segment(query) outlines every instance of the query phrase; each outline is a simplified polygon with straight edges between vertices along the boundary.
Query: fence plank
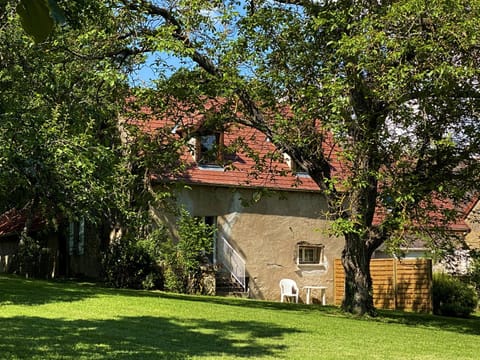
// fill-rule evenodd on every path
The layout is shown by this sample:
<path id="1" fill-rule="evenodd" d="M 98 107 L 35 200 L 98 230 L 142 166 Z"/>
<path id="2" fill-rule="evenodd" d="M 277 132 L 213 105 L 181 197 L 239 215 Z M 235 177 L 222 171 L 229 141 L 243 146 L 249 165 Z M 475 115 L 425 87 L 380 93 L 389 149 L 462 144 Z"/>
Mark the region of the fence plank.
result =
<path id="1" fill-rule="evenodd" d="M 432 312 L 431 288 L 432 282 L 432 265 L 431 260 L 425 259 L 405 259 L 401 260 L 393 259 L 372 259 L 370 265 L 373 287 L 374 305 L 379 308 L 396 309 L 419 312 Z M 334 266 L 334 304 L 340 305 L 344 296 L 345 284 L 345 276 L 343 267 L 340 259 L 335 259 Z"/>

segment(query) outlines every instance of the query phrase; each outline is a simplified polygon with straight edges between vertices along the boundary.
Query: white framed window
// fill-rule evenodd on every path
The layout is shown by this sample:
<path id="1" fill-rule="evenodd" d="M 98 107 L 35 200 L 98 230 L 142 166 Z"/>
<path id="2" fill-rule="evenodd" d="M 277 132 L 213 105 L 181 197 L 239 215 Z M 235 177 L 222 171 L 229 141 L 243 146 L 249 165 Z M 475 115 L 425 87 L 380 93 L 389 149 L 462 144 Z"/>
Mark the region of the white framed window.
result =
<path id="1" fill-rule="evenodd" d="M 199 165 L 221 165 L 223 161 L 223 133 L 219 132 L 214 133 L 205 133 L 191 140 L 190 144 L 194 146 L 194 150 L 193 154 L 195 159 Z"/>
<path id="2" fill-rule="evenodd" d="M 292 172 L 293 173 L 297 176 L 303 177 L 307 177 L 309 176 L 308 172 L 307 172 L 289 155 L 285 153 L 283 153 L 284 162 L 286 163 Z"/>
<path id="3" fill-rule="evenodd" d="M 297 265 L 324 265 L 324 245 L 320 244 L 311 244 L 306 242 L 302 242 L 297 244 L 296 259 Z"/>

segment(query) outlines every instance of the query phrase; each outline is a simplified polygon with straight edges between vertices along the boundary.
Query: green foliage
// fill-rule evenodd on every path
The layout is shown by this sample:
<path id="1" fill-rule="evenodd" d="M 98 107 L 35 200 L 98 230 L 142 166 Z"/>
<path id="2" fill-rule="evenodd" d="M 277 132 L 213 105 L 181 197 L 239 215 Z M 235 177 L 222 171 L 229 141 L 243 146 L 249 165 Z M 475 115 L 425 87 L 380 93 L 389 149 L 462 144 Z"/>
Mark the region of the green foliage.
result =
<path id="1" fill-rule="evenodd" d="M 206 258 L 211 252 L 213 248 L 213 239 L 215 231 L 214 227 L 207 224 L 197 218 L 192 217 L 186 210 L 182 209 L 177 223 L 178 231 L 178 239 L 174 240 L 170 239 L 162 244 L 162 254 L 165 282 L 165 289 L 173 292 L 186 293 L 195 293 L 199 290 L 197 282 L 200 275 L 200 265 L 209 262 Z"/>
<path id="2" fill-rule="evenodd" d="M 480 297 L 480 251 L 476 250 L 478 251 L 470 251 L 470 253 L 472 260 L 467 278 L 468 280 L 475 288 L 479 297 Z"/>
<path id="3" fill-rule="evenodd" d="M 123 71 L 132 62 L 124 58 L 119 58 L 114 54 L 124 43 L 112 40 L 118 36 L 119 20 L 108 2 L 91 0 L 87 1 L 57 1 L 62 8 L 69 4 L 64 16 L 69 23 L 60 29 L 54 29 L 46 41 L 35 44 L 24 34 L 12 0 L 2 4 L 0 35 L 0 118 L 0 213 L 13 208 L 22 209 L 34 199 L 38 199 L 35 213 L 47 219 L 54 219 L 60 214 L 68 219 L 82 216 L 97 223 L 100 218 L 113 217 L 118 210 L 127 213 L 130 195 L 125 189 L 130 168 L 124 161 L 117 124 L 119 114 L 124 105 L 127 85 Z"/>
<path id="4" fill-rule="evenodd" d="M 102 260 L 103 278 L 107 285 L 119 288 L 148 289 L 159 289 L 163 288 L 163 278 L 161 269 L 158 260 L 158 250 L 160 247 L 159 241 L 164 241 L 165 232 L 158 230 L 155 235 L 139 241 L 127 238 L 123 238 L 115 241 L 104 251 Z"/>
<path id="5" fill-rule="evenodd" d="M 54 23 L 50 13 L 49 1 L 45 0 L 21 0 L 17 7 L 17 11 L 21 18 L 23 27 L 26 32 L 34 38 L 37 43 L 44 41 L 51 32 L 53 28 Z"/>
<path id="6" fill-rule="evenodd" d="M 1 160 L 8 165 L 0 182 L 0 193 L 15 187 L 16 204 L 24 204 L 23 194 L 31 198 L 32 189 L 45 189 L 45 179 L 53 179 L 60 164 L 53 166 L 44 160 L 49 154 L 34 140 L 37 129 L 30 129 L 31 124 L 52 117 L 52 109 L 59 109 L 72 124 L 85 124 L 92 118 L 102 134 L 112 125 L 106 119 L 117 111 L 115 97 L 125 80 L 117 69 L 132 69 L 140 58 L 134 55 L 149 51 L 172 54 L 182 58 L 184 68 L 196 64 L 203 70 L 177 75 L 177 87 L 161 88 L 161 98 L 179 95 L 196 103 L 205 99 L 204 95 L 222 96 L 233 109 L 231 116 L 222 116 L 222 121 L 238 120 L 264 132 L 279 149 L 286 152 L 308 172 L 327 196 L 331 217 L 341 219 L 334 230 L 344 234 L 351 248 L 367 247 L 366 251 L 345 251 L 343 256 L 366 256 L 350 254 L 370 254 L 393 234 L 400 234 L 411 220 L 423 225 L 438 208 L 436 200 L 459 199 L 478 184 L 480 129 L 478 124 L 480 61 L 478 54 L 478 29 L 480 25 L 479 1 L 411 0 L 391 2 L 311 1 L 253 1 L 249 2 L 196 0 L 122 1 L 59 1 L 67 19 L 66 33 L 58 33 L 49 46 L 42 46 L 43 58 L 35 57 L 36 47 L 24 47 L 16 24 L 15 32 L 2 26 L 1 60 L 9 69 L 0 73 L 3 90 L 0 110 L 7 120 Z M 139 201 L 130 201 L 134 195 L 146 191 L 140 185 L 145 168 L 124 161 L 106 166 L 88 163 L 88 152 L 83 158 L 72 159 L 80 171 L 85 164 L 87 176 L 73 186 L 66 202 L 59 191 L 41 201 L 44 208 L 60 203 L 66 211 L 77 212 L 74 203 L 82 204 L 82 209 L 110 209 L 104 204 L 111 200 L 134 218 L 131 204 L 146 203 L 147 195 Z M 105 197 L 108 182 L 90 180 L 94 169 L 115 169 L 121 175 L 114 179 L 130 186 Z M 26 140 L 8 149 L 9 139 L 15 137 L 17 118 L 23 116 L 29 130 L 18 136 Z M 378 205 L 388 199 L 388 213 L 375 217 Z M 167 58 L 159 56 L 156 63 L 160 71 L 169 70 Z M 24 146 L 25 154 L 36 154 L 32 160 L 26 155 L 16 163 L 14 154 Z M 19 87 L 17 79 L 28 79 L 29 88 Z M 108 136 L 102 143 L 109 150 L 113 140 Z M 285 102 L 289 107 L 288 116 L 278 102 Z M 74 127 L 74 134 L 81 134 L 85 126 Z M 356 259 L 353 263 L 368 263 L 368 259 Z M 93 196 L 82 199 L 80 190 Z"/>
<path id="7" fill-rule="evenodd" d="M 39 242 L 35 239 L 29 236 L 22 233 L 17 253 L 18 269 L 19 274 L 25 275 L 27 277 L 35 277 L 39 275 L 39 269 L 41 253 L 41 247 Z"/>
<path id="8" fill-rule="evenodd" d="M 155 1 L 165 12 L 161 13 L 145 5 L 143 16 L 157 16 L 161 28 L 174 25 L 174 29 L 167 45 L 164 37 L 159 44 L 182 58 L 189 57 L 206 73 L 202 77 L 179 75 L 178 94 L 204 100 L 206 94 L 211 95 L 212 83 L 221 88 L 218 93 L 233 104 L 231 121 L 235 121 L 238 111 L 245 113 L 237 121 L 248 124 L 267 134 L 272 142 L 299 163 L 325 193 L 331 218 L 336 219 L 334 232 L 343 234 L 347 242 L 343 257 L 352 256 L 343 263 L 368 264 L 370 254 L 391 236 L 402 235 L 411 223 L 426 225 L 431 233 L 431 215 L 438 212 L 439 203 L 459 200 L 478 184 L 478 149 L 480 145 L 479 97 L 480 61 L 478 54 L 478 29 L 480 25 L 479 1 L 419 0 L 370 2 L 358 1 L 257 1 L 238 3 L 228 1 L 213 12 L 211 2 L 199 0 L 188 6 L 181 0 L 172 12 L 173 1 Z M 364 285 L 355 282 L 357 267 L 350 270 L 354 292 Z M 442 228 L 456 211 L 451 211 L 435 224 Z M 378 205 L 388 200 L 387 212 Z M 350 292 L 345 295 L 352 300 L 358 296 Z"/>
<path id="9" fill-rule="evenodd" d="M 113 286 L 143 288 L 162 287 L 162 278 L 156 263 L 158 254 L 149 244 L 150 239 L 137 241 L 131 239 L 143 239 L 148 218 L 148 206 L 167 196 L 165 188 L 154 194 L 150 183 L 152 170 L 158 175 L 171 176 L 180 166 L 178 159 L 178 145 L 168 131 L 151 134 L 140 133 L 124 121 L 132 114 L 125 114 L 128 86 L 126 74 L 138 60 L 129 37 L 121 34 L 131 33 L 132 16 L 118 9 L 117 2 L 92 0 L 48 0 L 50 10 L 46 6 L 47 0 L 23 0 L 17 9 L 17 1 L 0 2 L 0 160 L 0 213 L 13 208 L 24 209 L 35 199 L 34 214 L 53 222 L 60 216 L 67 219 L 84 218 L 95 224 L 105 222 L 106 228 L 120 227 L 126 236 L 106 250 L 104 261 L 106 281 Z M 65 23 L 60 27 L 44 26 L 50 15 Z M 26 27 L 37 37 L 35 43 L 24 33 Z"/>
<path id="10" fill-rule="evenodd" d="M 52 250 L 48 248 L 48 237 L 46 236 L 47 232 L 38 232 L 33 236 L 28 236 L 22 231 L 19 241 L 18 248 L 15 254 L 10 258 L 8 271 L 10 272 L 24 276 L 27 278 L 42 278 L 46 279 L 52 277 L 52 274 L 55 255 Z"/>
<path id="11" fill-rule="evenodd" d="M 468 317 L 476 310 L 478 303 L 478 297 L 474 289 L 470 286 L 466 284 L 459 279 L 443 273 L 434 274 L 432 289 L 433 305 L 433 313 L 439 315 L 461 317 Z"/>

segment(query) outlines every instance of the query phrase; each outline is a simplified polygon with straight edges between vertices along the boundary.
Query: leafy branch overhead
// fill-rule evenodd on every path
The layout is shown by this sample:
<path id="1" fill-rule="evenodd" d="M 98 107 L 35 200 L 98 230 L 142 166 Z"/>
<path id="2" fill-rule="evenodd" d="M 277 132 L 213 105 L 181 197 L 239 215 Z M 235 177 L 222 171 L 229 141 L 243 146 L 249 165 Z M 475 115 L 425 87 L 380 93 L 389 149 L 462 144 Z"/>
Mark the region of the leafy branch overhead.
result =
<path id="1" fill-rule="evenodd" d="M 217 85 L 217 94 L 229 100 L 244 115 L 230 118 L 261 130 L 280 149 L 288 154 L 324 191 L 337 235 L 345 237 L 343 261 L 347 276 L 345 309 L 356 313 L 373 312 L 369 259 L 379 246 L 402 235 L 406 230 L 419 231 L 432 225 L 430 215 L 450 201 L 452 213 L 477 186 L 480 131 L 478 118 L 480 67 L 478 32 L 480 25 L 480 10 L 478 1 L 457 2 L 438 0 L 427 2 L 418 0 L 394 1 L 328 1 L 290 0 L 237 2 L 233 1 L 124 1 L 124 5 L 154 25 L 149 30 L 160 35 L 155 37 L 139 34 L 140 40 L 184 58 L 188 58 L 205 72 L 201 79 Z M 192 80 L 181 85 L 196 90 L 197 98 L 203 97 L 201 84 Z M 455 218 L 444 211 L 440 228 Z M 343 169 L 334 169 L 339 158 L 343 164 Z M 332 157 L 332 140 L 338 149 Z"/>

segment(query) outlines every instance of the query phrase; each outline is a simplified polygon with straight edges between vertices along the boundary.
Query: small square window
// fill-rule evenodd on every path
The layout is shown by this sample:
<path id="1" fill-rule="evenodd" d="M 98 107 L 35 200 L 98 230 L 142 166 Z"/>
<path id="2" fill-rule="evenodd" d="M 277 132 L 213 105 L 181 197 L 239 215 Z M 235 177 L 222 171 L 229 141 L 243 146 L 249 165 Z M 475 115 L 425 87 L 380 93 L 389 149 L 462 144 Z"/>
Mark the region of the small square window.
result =
<path id="1" fill-rule="evenodd" d="M 315 265 L 323 263 L 323 253 L 324 245 L 298 244 L 297 249 L 297 264 L 302 265 Z"/>

